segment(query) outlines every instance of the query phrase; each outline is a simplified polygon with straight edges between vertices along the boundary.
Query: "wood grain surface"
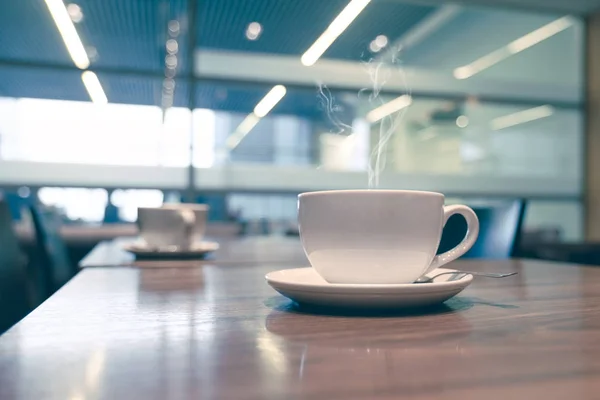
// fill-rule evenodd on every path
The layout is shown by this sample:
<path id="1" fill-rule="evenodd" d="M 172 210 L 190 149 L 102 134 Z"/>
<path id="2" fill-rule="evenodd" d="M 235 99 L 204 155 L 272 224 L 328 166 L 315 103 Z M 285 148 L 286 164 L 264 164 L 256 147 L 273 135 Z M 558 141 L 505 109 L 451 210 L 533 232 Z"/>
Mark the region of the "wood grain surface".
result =
<path id="1" fill-rule="evenodd" d="M 218 242 L 220 247 L 215 253 L 210 255 L 206 260 L 199 259 L 177 260 L 144 258 L 138 259 L 131 253 L 124 250 L 125 245 L 135 242 L 136 238 L 119 238 L 99 243 L 88 255 L 81 260 L 78 266 L 82 268 L 116 266 L 131 266 L 145 268 L 180 267 L 199 267 L 209 264 L 261 264 L 288 262 L 305 266 L 309 265 L 299 240 L 295 238 L 272 236 L 251 236 L 243 238 L 229 238 L 219 237 L 207 240 Z"/>
<path id="2" fill-rule="evenodd" d="M 476 279 L 470 287 L 441 307 L 406 314 L 360 315 L 298 308 L 272 290 L 264 281 L 265 272 L 294 266 L 289 263 L 265 265 L 233 264 L 183 268 L 86 268 L 63 288 L 0 339 L 0 399 L 401 399 L 598 399 L 600 391 L 600 269 L 562 264 L 522 261 L 454 262 L 451 267 L 485 271 L 519 271 L 519 275 L 502 280 Z"/>
<path id="3" fill-rule="evenodd" d="M 60 235 L 65 242 L 70 243 L 88 243 L 90 242 L 97 243 L 101 241 L 111 240 L 118 237 L 136 237 L 140 234 L 135 223 L 121 223 L 117 224 L 85 225 L 76 224 L 60 226 Z M 227 222 L 212 222 L 207 225 L 206 235 L 211 236 L 236 236 L 240 229 L 239 224 Z M 34 241 L 35 234 L 33 225 L 27 223 L 19 222 L 13 226 L 19 238 L 22 242 L 29 242 Z"/>

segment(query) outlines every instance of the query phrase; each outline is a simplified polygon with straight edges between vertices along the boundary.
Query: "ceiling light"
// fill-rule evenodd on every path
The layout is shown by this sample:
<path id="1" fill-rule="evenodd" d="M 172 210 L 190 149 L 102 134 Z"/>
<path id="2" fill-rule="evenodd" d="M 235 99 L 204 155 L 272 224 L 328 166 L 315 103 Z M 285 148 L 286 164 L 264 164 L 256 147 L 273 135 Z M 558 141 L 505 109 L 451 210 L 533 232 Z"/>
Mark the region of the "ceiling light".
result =
<path id="1" fill-rule="evenodd" d="M 285 96 L 286 92 L 286 88 L 282 85 L 276 85 L 271 89 L 259 103 L 255 106 L 254 110 L 254 114 L 261 118 L 267 115 L 278 102 Z"/>
<path id="2" fill-rule="evenodd" d="M 382 48 L 386 47 L 388 43 L 388 39 L 387 36 L 383 35 L 378 35 L 375 39 L 375 43 L 381 48 Z"/>
<path id="3" fill-rule="evenodd" d="M 248 26 L 245 34 L 247 39 L 253 41 L 258 39 L 262 32 L 262 27 L 260 23 L 256 22 L 251 22 Z"/>
<path id="4" fill-rule="evenodd" d="M 180 23 L 176 20 L 171 20 L 170 22 L 169 20 L 168 26 L 169 34 L 174 37 L 178 35 L 180 31 Z"/>
<path id="5" fill-rule="evenodd" d="M 388 39 L 387 36 L 383 35 L 378 35 L 374 40 L 370 42 L 369 49 L 371 52 L 376 53 L 380 51 L 385 47 L 386 47 L 388 43 Z"/>
<path id="6" fill-rule="evenodd" d="M 454 70 L 454 75 L 456 79 L 467 79 L 474 75 L 511 56 L 529 48 L 555 35 L 572 26 L 573 22 L 573 18 L 569 16 L 565 16 L 539 28 L 511 42 L 505 46 L 490 53 L 464 66 L 459 67 Z"/>
<path id="7" fill-rule="evenodd" d="M 85 87 L 92 101 L 97 104 L 106 104 L 108 101 L 105 93 L 96 74 L 91 71 L 84 71 L 81 77 Z"/>
<path id="8" fill-rule="evenodd" d="M 26 198 L 30 196 L 31 192 L 30 188 L 26 186 L 22 186 L 17 190 L 17 194 L 22 198 Z"/>
<path id="9" fill-rule="evenodd" d="M 176 68 L 178 63 L 177 58 L 175 55 L 170 55 L 172 54 L 165 56 L 165 63 L 167 67 L 167 68 L 174 69 Z"/>
<path id="10" fill-rule="evenodd" d="M 166 43 L 166 49 L 169 54 L 176 54 L 178 51 L 178 42 L 174 39 L 168 39 Z"/>
<path id="11" fill-rule="evenodd" d="M 372 110 L 366 115 L 366 119 L 371 123 L 376 122 L 393 113 L 401 110 L 409 106 L 412 102 L 412 97 L 409 95 L 403 95 Z"/>
<path id="12" fill-rule="evenodd" d="M 321 35 L 302 56 L 301 59 L 302 64 L 306 66 L 312 66 L 324 53 L 330 46 L 352 22 L 369 3 L 372 0 L 351 0 L 348 4 L 332 22 L 325 31 Z"/>
<path id="13" fill-rule="evenodd" d="M 512 54 L 515 54 L 522 51 L 567 29 L 573 24 L 573 19 L 569 16 L 565 16 L 550 23 L 536 30 L 535 30 L 512 42 L 507 45 Z"/>
<path id="14" fill-rule="evenodd" d="M 468 117 L 464 115 L 459 115 L 461 116 L 457 117 L 456 122 L 457 127 L 462 128 L 468 127 L 469 121 Z"/>
<path id="15" fill-rule="evenodd" d="M 250 113 L 240 124 L 236 129 L 232 135 L 230 135 L 226 141 L 226 146 L 231 150 L 235 148 L 243 139 L 258 123 L 262 119 L 254 113 Z"/>
<path id="16" fill-rule="evenodd" d="M 270 112 L 273 108 L 286 94 L 286 88 L 282 85 L 276 85 L 263 97 L 255 107 L 253 112 L 249 114 L 229 137 L 226 142 L 226 146 L 231 150 L 235 148 L 243 139 L 256 125 L 264 117 Z"/>
<path id="17" fill-rule="evenodd" d="M 96 47 L 92 46 L 86 46 L 86 52 L 90 61 L 97 61 L 99 57 Z"/>
<path id="18" fill-rule="evenodd" d="M 418 131 L 420 141 L 427 141 L 432 139 L 438 136 L 437 127 L 433 126 L 424 129 L 419 132 Z"/>
<path id="19" fill-rule="evenodd" d="M 371 52 L 375 53 L 379 52 L 382 48 L 379 46 L 377 44 L 375 40 L 374 40 L 370 42 L 369 49 Z"/>
<path id="20" fill-rule="evenodd" d="M 493 119 L 490 124 L 492 130 L 499 130 L 547 117 L 552 115 L 554 111 L 553 106 L 545 105 L 510 114 Z"/>
<path id="21" fill-rule="evenodd" d="M 169 92 L 173 92 L 175 88 L 175 81 L 171 78 L 165 78 L 163 82 L 163 89 Z"/>
<path id="22" fill-rule="evenodd" d="M 62 0 L 45 0 L 46 4 L 63 40 L 72 60 L 77 67 L 81 69 L 85 69 L 89 66 L 90 62 L 85 49 Z"/>
<path id="23" fill-rule="evenodd" d="M 173 96 L 168 94 L 164 94 L 161 99 L 161 105 L 163 109 L 166 109 L 172 107 L 173 103 Z"/>
<path id="24" fill-rule="evenodd" d="M 72 3 L 67 6 L 67 11 L 71 19 L 74 23 L 80 23 L 83 19 L 83 14 L 81 10 L 80 6 L 74 3 Z"/>
<path id="25" fill-rule="evenodd" d="M 165 77 L 168 78 L 174 78 L 176 74 L 176 72 L 174 68 L 165 67 Z"/>
<path id="26" fill-rule="evenodd" d="M 512 54 L 508 51 L 506 47 L 504 47 L 484 56 L 473 62 L 465 66 L 459 67 L 454 70 L 454 77 L 457 79 L 465 79 L 469 78 L 474 75 L 511 56 Z"/>

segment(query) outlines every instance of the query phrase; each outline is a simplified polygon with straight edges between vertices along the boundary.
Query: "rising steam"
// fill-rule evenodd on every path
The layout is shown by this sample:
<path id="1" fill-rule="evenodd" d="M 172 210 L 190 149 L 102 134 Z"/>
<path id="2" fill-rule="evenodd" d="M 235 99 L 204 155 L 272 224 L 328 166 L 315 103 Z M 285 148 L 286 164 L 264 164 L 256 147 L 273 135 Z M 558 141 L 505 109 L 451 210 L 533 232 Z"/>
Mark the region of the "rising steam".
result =
<path id="1" fill-rule="evenodd" d="M 335 103 L 335 99 L 333 95 L 327 86 L 322 83 L 318 83 L 318 98 L 322 106 L 325 110 L 327 114 L 329 121 L 335 126 L 335 131 L 331 133 L 340 134 L 345 134 L 352 133 L 352 126 L 341 121 L 339 117 L 340 111 L 340 105 Z"/>
<path id="2" fill-rule="evenodd" d="M 368 168 L 368 188 L 379 188 L 380 176 L 385 168 L 387 155 L 386 153 L 387 145 L 403 118 L 407 108 L 403 109 L 385 116 L 378 122 L 378 141 L 371 153 Z M 368 98 L 370 103 L 375 107 L 379 107 L 385 103 L 379 94 L 391 76 L 393 71 L 397 71 L 404 87 L 404 92 L 410 96 L 411 93 L 408 85 L 404 71 L 399 65 L 398 55 L 400 50 L 398 49 L 393 52 L 391 65 L 385 65 L 382 61 L 378 61 L 371 59 L 366 65 L 368 73 L 372 83 L 371 93 Z"/>
<path id="3" fill-rule="evenodd" d="M 384 100 L 380 97 L 380 93 L 394 72 L 397 72 L 397 77 L 402 80 L 405 94 L 411 96 L 405 73 L 399 65 L 398 57 L 399 49 L 394 49 L 390 64 L 376 59 L 372 59 L 364 63 L 372 84 L 371 88 L 361 89 L 358 93 L 358 98 L 367 98 L 374 109 L 385 104 Z M 388 143 L 405 115 L 406 107 L 388 115 L 373 123 L 378 127 L 378 140 L 370 155 L 368 166 L 368 188 L 378 188 L 381 174 L 385 168 L 387 155 L 385 151 Z M 334 134 L 348 135 L 353 132 L 351 125 L 343 122 L 340 118 L 340 106 L 336 103 L 333 95 L 327 86 L 321 83 L 318 87 L 318 98 L 327 114 L 329 120 L 335 128 Z"/>

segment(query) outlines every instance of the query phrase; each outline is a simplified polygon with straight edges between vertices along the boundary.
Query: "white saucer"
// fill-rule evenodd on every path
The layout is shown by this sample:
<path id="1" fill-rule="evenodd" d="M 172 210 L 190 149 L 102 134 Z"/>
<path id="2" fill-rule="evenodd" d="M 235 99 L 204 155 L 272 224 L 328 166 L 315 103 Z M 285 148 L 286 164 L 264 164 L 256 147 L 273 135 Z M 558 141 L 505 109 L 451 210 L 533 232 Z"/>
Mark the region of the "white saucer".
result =
<path id="1" fill-rule="evenodd" d="M 470 274 L 456 280 L 448 281 L 453 275 L 441 276 L 431 283 L 409 284 L 331 284 L 325 281 L 314 269 L 310 268 L 303 268 L 282 270 L 271 272 L 266 275 L 267 282 L 277 291 L 290 299 L 302 304 L 336 307 L 371 308 L 405 308 L 429 306 L 443 302 L 458 294 L 472 282 L 473 278 Z M 438 268 L 427 275 L 433 276 L 438 273 L 455 271 L 451 269 Z"/>
<path id="2" fill-rule="evenodd" d="M 150 246 L 143 242 L 138 242 L 126 244 L 122 247 L 127 251 L 141 257 L 170 258 L 193 258 L 202 257 L 211 252 L 218 250 L 219 244 L 215 242 L 204 241 L 192 244 L 190 248 L 184 249 L 178 247 L 166 248 L 159 248 Z"/>

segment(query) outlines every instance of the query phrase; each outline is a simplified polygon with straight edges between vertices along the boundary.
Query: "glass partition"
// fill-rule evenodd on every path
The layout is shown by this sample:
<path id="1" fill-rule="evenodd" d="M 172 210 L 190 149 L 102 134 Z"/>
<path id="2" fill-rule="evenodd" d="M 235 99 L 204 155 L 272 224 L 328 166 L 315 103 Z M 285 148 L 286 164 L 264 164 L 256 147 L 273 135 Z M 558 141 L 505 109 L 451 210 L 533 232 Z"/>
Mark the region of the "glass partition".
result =
<path id="1" fill-rule="evenodd" d="M 287 101 L 314 102 L 309 112 L 291 114 L 277 111 L 248 125 L 247 120 L 253 114 L 250 107 L 231 110 L 218 105 L 213 109 L 195 109 L 194 114 L 195 165 L 199 167 L 215 167 L 230 163 L 248 163 L 272 165 L 291 165 L 347 171 L 367 171 L 370 163 L 373 169 L 380 153 L 381 169 L 389 172 L 452 175 L 484 175 L 493 178 L 501 176 L 562 178 L 581 181 L 582 137 L 582 114 L 579 109 L 539 103 L 523 104 L 511 104 L 481 101 L 475 98 L 463 100 L 446 100 L 403 95 L 397 96 L 382 94 L 375 101 L 363 92 L 328 91 L 326 99 L 321 91 L 291 88 L 286 93 Z M 405 110 L 372 121 L 378 110 L 403 98 L 407 98 Z M 236 90 L 224 85 L 218 89 L 226 96 Z M 228 138 L 238 135 L 238 139 L 233 143 L 228 143 Z M 270 87 L 264 86 L 262 92 L 267 94 Z"/>
<path id="2" fill-rule="evenodd" d="M 0 186 L 54 186 L 123 189 L 155 189 L 233 194 L 232 206 L 253 203 L 243 193 L 295 193 L 306 190 L 376 187 L 437 190 L 459 197 L 526 197 L 542 202 L 559 202 L 561 206 L 540 206 L 531 221 L 557 220 L 564 201 L 579 210 L 582 191 L 583 20 L 575 16 L 518 9 L 485 8 L 452 3 L 424 4 L 406 1 L 288 0 L 202 0 L 195 6 L 186 0 L 164 2 L 131 0 L 81 1 L 64 5 L 75 33 L 69 48 L 43 1 L 25 0 L 5 3 L 0 14 L 0 34 L 7 44 L 0 49 Z M 345 9 L 345 17 L 327 29 Z M 287 199 L 280 214 L 289 215 Z M 572 238 L 580 228 L 568 227 Z"/>

